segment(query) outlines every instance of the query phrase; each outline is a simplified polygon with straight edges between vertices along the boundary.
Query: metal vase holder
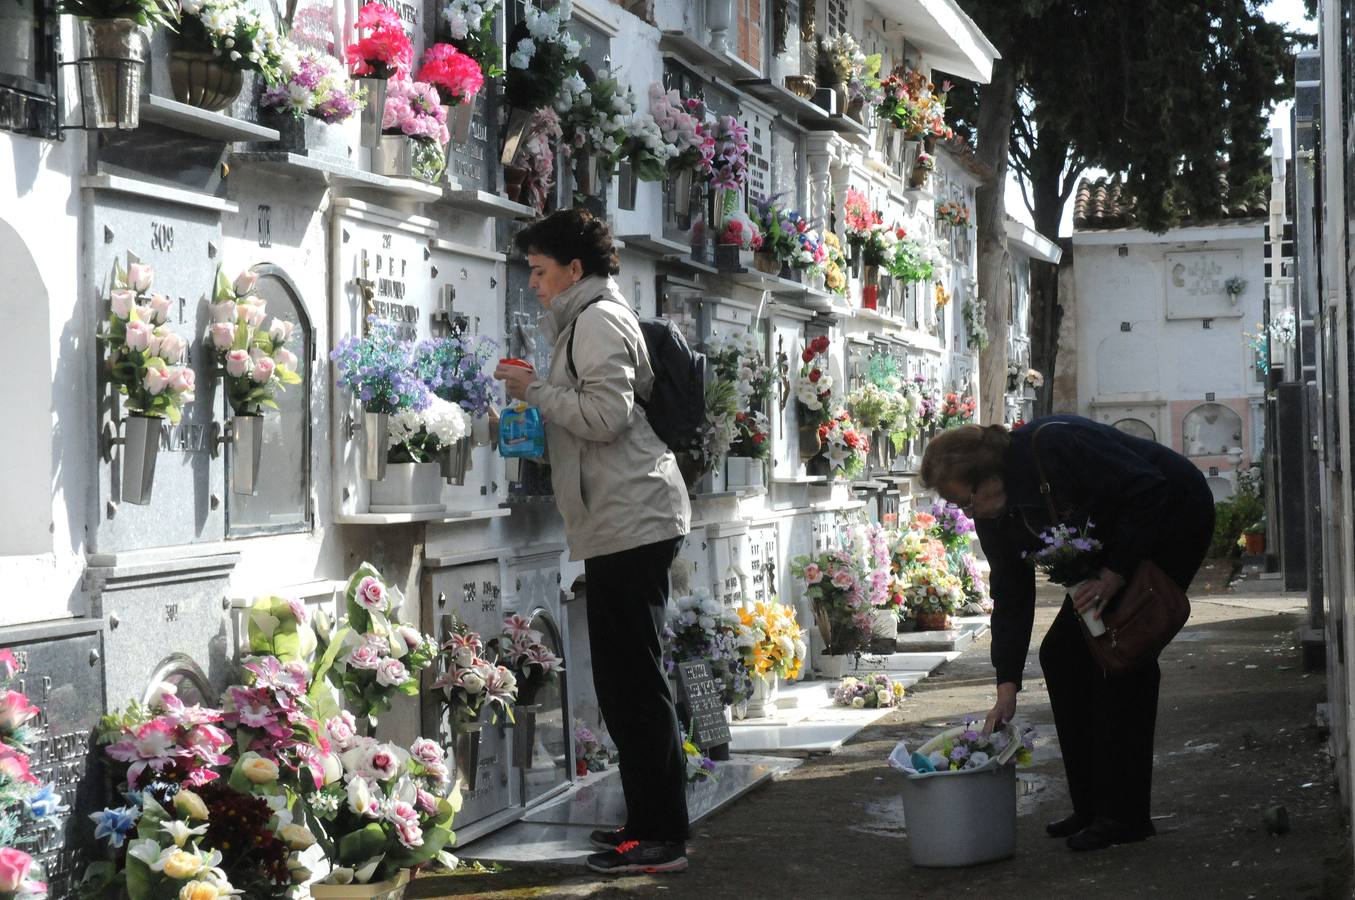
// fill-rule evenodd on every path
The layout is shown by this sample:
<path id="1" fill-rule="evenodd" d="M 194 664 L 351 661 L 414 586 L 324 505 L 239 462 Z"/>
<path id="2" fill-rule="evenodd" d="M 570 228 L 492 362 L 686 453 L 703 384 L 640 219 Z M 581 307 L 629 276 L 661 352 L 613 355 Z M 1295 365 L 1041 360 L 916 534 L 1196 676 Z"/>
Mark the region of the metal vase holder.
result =
<path id="1" fill-rule="evenodd" d="M 803 423 L 799 425 L 798 436 L 798 445 L 801 458 L 806 461 L 819 455 L 822 449 L 822 443 L 818 431 L 818 425 L 810 423 Z"/>
<path id="2" fill-rule="evenodd" d="M 574 176 L 576 192 L 585 196 L 596 196 L 599 192 L 602 175 L 599 156 L 593 152 L 585 150 L 577 154 L 574 161 Z"/>
<path id="3" fill-rule="evenodd" d="M 370 480 L 380 480 L 385 477 L 389 444 L 389 414 L 364 411 L 362 424 L 364 477 Z"/>
<path id="4" fill-rule="evenodd" d="M 638 189 L 638 181 L 634 167 L 630 161 L 626 160 L 619 165 L 618 172 L 618 205 L 620 209 L 629 210 L 634 210 L 636 206 Z"/>
<path id="5" fill-rule="evenodd" d="M 162 418 L 132 414 L 125 419 L 121 441 L 121 464 L 122 474 L 120 496 L 122 501 L 138 505 L 146 505 L 151 501 L 156 462 L 161 441 Z"/>
<path id="6" fill-rule="evenodd" d="M 471 436 L 467 435 L 450 446 L 443 449 L 439 455 L 440 473 L 449 485 L 464 485 L 467 472 L 471 469 L 473 442 Z"/>
<path id="7" fill-rule="evenodd" d="M 128 19 L 78 19 L 79 53 L 76 63 L 78 67 L 83 127 L 91 130 L 110 129 L 132 130 L 138 127 L 145 53 L 145 36 L 136 22 Z"/>
<path id="8" fill-rule="evenodd" d="M 674 212 L 676 216 L 685 218 L 691 214 L 693 180 L 694 172 L 690 169 L 685 169 L 672 175 L 669 181 L 669 188 L 673 203 Z"/>
<path id="9" fill-rule="evenodd" d="M 448 130 L 450 137 L 449 145 L 453 143 L 464 145 L 469 140 L 475 111 L 474 101 L 473 100 L 452 106 L 444 106 Z"/>
<path id="10" fill-rule="evenodd" d="M 361 145 L 370 148 L 377 147 L 382 136 L 382 123 L 389 79 L 373 77 L 358 77 L 354 78 L 367 90 L 367 98 L 360 117 Z"/>
<path id="11" fill-rule="evenodd" d="M 509 109 L 508 119 L 503 131 L 503 146 L 501 152 L 500 163 L 506 166 L 513 164 L 526 138 L 526 134 L 534 111 L 514 107 Z"/>
<path id="12" fill-rule="evenodd" d="M 476 788 L 483 723 L 478 722 L 456 722 L 454 726 L 454 740 L 453 755 L 456 768 L 466 789 L 473 792 Z"/>
<path id="13" fill-rule="evenodd" d="M 264 429 L 264 417 L 260 415 L 237 415 L 232 418 L 230 439 L 231 485 L 236 494 L 257 495 Z"/>
<path id="14" fill-rule="evenodd" d="M 526 769 L 531 767 L 536 734 L 537 718 L 543 705 L 521 702 L 514 705 L 513 756 L 515 768 Z"/>
<path id="15" fill-rule="evenodd" d="M 395 178 L 413 178 L 414 166 L 414 140 L 403 134 L 390 135 L 382 134 L 371 155 L 371 169 L 374 174 Z"/>

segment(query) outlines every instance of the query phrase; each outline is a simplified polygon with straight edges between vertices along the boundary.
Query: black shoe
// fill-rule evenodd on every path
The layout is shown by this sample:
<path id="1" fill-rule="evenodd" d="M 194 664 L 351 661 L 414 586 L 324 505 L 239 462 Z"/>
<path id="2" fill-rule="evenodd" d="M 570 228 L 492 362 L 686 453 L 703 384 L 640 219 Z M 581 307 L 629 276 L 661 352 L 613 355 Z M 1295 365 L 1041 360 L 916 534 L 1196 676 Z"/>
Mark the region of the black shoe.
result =
<path id="1" fill-rule="evenodd" d="M 1082 830 L 1092 821 L 1089 817 L 1083 817 L 1075 813 L 1059 820 L 1050 822 L 1046 826 L 1046 832 L 1050 838 L 1068 838 Z"/>
<path id="2" fill-rule="evenodd" d="M 1128 826 L 1111 819 L 1098 817 L 1088 826 L 1067 839 L 1067 846 L 1074 851 L 1096 851 L 1115 844 L 1139 842 L 1155 835 L 1155 828 L 1150 822 L 1142 826 Z"/>
<path id="3" fill-rule="evenodd" d="M 592 831 L 590 835 L 590 844 L 596 849 L 602 851 L 611 850 L 626 841 L 624 826 L 610 830 L 601 829 Z"/>
<path id="4" fill-rule="evenodd" d="M 634 841 L 625 841 L 613 849 L 588 856 L 586 866 L 593 871 L 608 874 L 644 873 L 653 874 L 685 871 L 687 867 L 684 842 Z"/>

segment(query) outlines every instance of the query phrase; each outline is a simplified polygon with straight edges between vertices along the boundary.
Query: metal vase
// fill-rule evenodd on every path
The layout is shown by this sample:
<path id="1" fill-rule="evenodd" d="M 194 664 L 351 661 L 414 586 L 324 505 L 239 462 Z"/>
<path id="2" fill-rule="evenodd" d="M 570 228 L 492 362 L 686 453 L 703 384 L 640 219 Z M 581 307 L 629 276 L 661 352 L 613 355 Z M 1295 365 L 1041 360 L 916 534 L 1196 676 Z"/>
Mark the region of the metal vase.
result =
<path id="1" fill-rule="evenodd" d="M 510 107 L 508 121 L 503 130 L 503 144 L 500 161 L 505 166 L 512 165 L 526 139 L 526 135 L 533 111 Z"/>
<path id="2" fill-rule="evenodd" d="M 123 502 L 141 505 L 149 504 L 151 500 L 156 461 L 161 441 L 162 418 L 132 414 L 124 420 L 122 451 L 122 475 L 120 496 Z"/>
<path id="3" fill-rule="evenodd" d="M 212 51 L 173 50 L 169 56 L 169 70 L 171 86 L 176 100 L 191 106 L 213 112 L 224 110 L 232 104 L 239 95 L 243 84 L 243 75 L 241 70 Z"/>
<path id="4" fill-rule="evenodd" d="M 466 475 L 470 468 L 473 444 L 471 436 L 467 435 L 442 451 L 439 455 L 439 462 L 441 475 L 449 485 L 464 485 Z"/>
<path id="5" fill-rule="evenodd" d="M 380 142 L 388 84 L 388 79 L 373 77 L 358 77 L 354 79 L 366 89 L 366 102 L 361 112 L 360 123 L 360 138 L 362 146 L 374 149 Z"/>
<path id="6" fill-rule="evenodd" d="M 597 196 L 601 178 L 600 171 L 600 161 L 597 154 L 589 151 L 582 151 L 576 155 L 574 162 L 574 176 L 576 192 L 585 196 Z"/>
<path id="7" fill-rule="evenodd" d="M 483 723 L 477 722 L 456 722 L 455 727 L 453 754 L 456 767 L 466 791 L 474 791 L 476 788 Z"/>
<path id="8" fill-rule="evenodd" d="M 807 423 L 801 423 L 798 430 L 798 445 L 802 460 L 807 460 L 818 455 L 822 449 L 822 441 L 820 437 L 817 424 Z"/>
<path id="9" fill-rule="evenodd" d="M 414 150 L 413 139 L 403 134 L 391 135 L 382 134 L 371 155 L 371 169 L 374 174 L 395 178 L 413 178 L 414 164 Z"/>
<path id="10" fill-rule="evenodd" d="M 450 143 L 460 144 L 464 145 L 469 140 L 474 116 L 474 101 L 469 101 L 453 106 L 444 106 L 448 131 L 450 136 Z"/>
<path id="11" fill-rule="evenodd" d="M 862 289 L 862 308 L 874 310 L 878 309 L 879 303 L 880 281 L 880 266 L 868 264 L 863 266 Z"/>
<path id="12" fill-rule="evenodd" d="M 363 412 L 363 432 L 364 476 L 370 480 L 380 480 L 385 477 L 389 444 L 389 416 L 385 413 Z"/>
<path id="13" fill-rule="evenodd" d="M 264 431 L 264 417 L 260 415 L 235 415 L 231 424 L 231 475 L 232 489 L 236 494 L 256 495 L 258 490 L 258 482 Z"/>
<path id="14" fill-rule="evenodd" d="M 78 63 L 83 109 L 83 122 L 88 128 L 133 130 L 139 126 L 139 111 L 145 52 L 145 37 L 137 23 L 129 19 L 77 19 L 80 45 Z"/>
<path id="15" fill-rule="evenodd" d="M 638 185 L 638 180 L 632 163 L 628 160 L 621 163 L 618 170 L 618 205 L 620 209 L 632 210 L 636 208 Z"/>
<path id="16" fill-rule="evenodd" d="M 526 769 L 531 768 L 536 733 L 537 717 L 542 708 L 540 704 L 526 704 L 519 702 L 514 705 L 513 756 L 515 768 Z"/>
<path id="17" fill-rule="evenodd" d="M 690 216 L 692 201 L 693 173 L 692 169 L 685 169 L 672 175 L 669 182 L 669 188 L 675 214 L 680 217 Z"/>

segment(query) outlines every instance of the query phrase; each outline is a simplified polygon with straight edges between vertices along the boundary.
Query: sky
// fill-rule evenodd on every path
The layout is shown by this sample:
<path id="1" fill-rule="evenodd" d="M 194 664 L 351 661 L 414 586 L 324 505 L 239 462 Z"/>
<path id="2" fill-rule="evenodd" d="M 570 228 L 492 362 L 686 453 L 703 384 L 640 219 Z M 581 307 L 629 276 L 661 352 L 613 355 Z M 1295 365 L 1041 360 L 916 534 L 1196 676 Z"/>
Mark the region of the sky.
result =
<path id="1" fill-rule="evenodd" d="M 1316 21 L 1304 20 L 1303 0 L 1271 0 L 1265 6 L 1266 17 L 1273 21 L 1280 22 L 1293 29 L 1310 33 L 1317 33 Z M 1021 221 L 1031 225 L 1031 219 L 1014 175 L 1009 174 L 1006 196 L 1006 209 L 1008 214 Z M 1278 105 L 1271 119 L 1271 128 L 1283 128 L 1287 135 L 1289 111 L 1292 106 L 1292 100 Z M 1072 233 L 1072 221 L 1073 203 L 1071 198 L 1065 209 L 1060 231 L 1062 237 Z M 1103 170 L 1089 170 L 1083 177 L 1097 177 L 1107 175 Z"/>

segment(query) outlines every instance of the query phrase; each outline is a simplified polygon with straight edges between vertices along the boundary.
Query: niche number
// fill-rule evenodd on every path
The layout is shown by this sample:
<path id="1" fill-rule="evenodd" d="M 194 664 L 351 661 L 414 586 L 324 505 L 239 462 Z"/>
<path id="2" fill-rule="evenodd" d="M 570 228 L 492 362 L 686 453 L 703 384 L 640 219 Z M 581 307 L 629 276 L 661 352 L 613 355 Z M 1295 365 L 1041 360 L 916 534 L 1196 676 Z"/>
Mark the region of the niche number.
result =
<path id="1" fill-rule="evenodd" d="M 153 250 L 164 252 L 172 251 L 174 243 L 174 232 L 173 225 L 151 222 L 152 232 L 151 245 Z"/>

